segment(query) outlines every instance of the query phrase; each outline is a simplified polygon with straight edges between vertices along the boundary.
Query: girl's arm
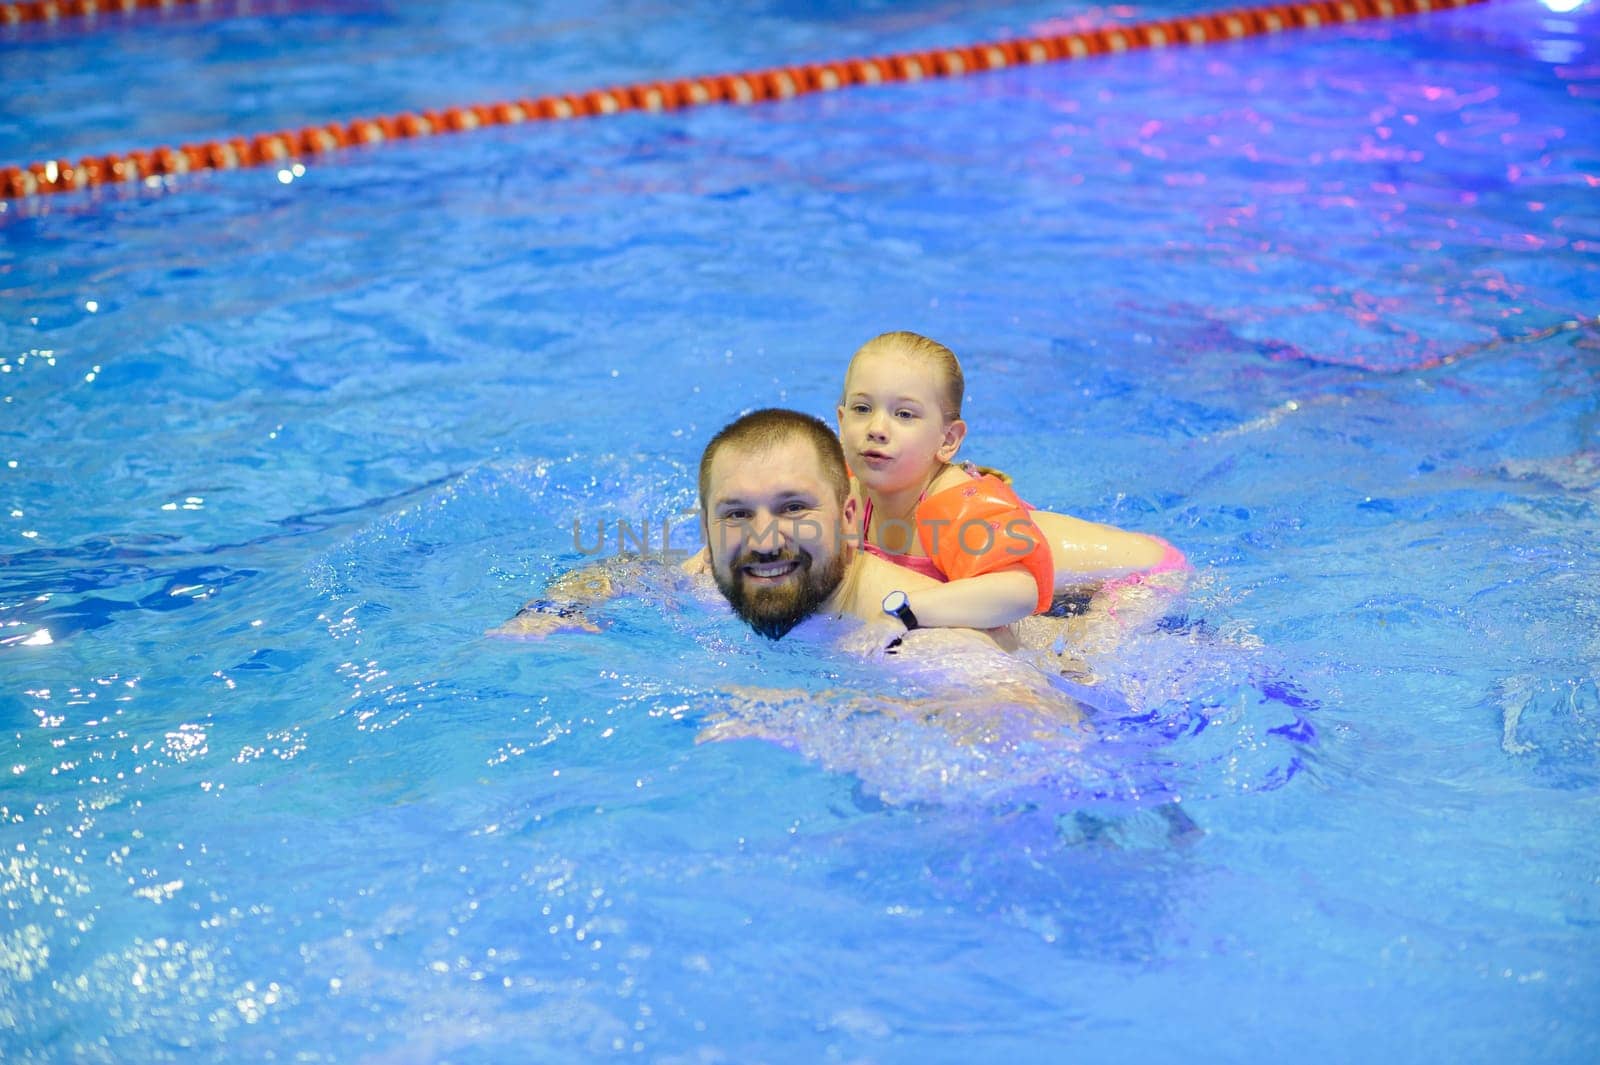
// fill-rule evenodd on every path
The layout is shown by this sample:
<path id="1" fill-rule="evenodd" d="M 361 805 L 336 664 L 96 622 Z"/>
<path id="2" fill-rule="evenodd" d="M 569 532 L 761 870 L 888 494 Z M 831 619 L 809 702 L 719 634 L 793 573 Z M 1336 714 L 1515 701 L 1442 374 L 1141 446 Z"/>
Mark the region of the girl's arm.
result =
<path id="1" fill-rule="evenodd" d="M 1037 580 L 1027 569 L 1019 565 L 1006 569 L 951 581 L 941 585 L 908 593 L 909 604 L 920 626 L 934 628 L 959 627 L 989 629 L 1010 624 L 1035 612 L 1039 595 Z"/>

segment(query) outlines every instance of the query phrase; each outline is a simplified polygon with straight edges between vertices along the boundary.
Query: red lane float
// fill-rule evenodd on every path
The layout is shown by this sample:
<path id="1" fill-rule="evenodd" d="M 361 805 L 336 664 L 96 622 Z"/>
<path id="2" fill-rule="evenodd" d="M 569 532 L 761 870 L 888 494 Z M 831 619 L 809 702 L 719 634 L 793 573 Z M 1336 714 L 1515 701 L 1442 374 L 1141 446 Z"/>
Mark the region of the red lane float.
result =
<path id="1" fill-rule="evenodd" d="M 580 92 L 329 123 L 292 130 L 86 158 L 75 162 L 59 159 L 0 169 L 0 198 L 13 199 L 203 171 L 285 164 L 350 147 L 527 122 L 564 120 L 634 111 L 660 111 L 715 104 L 750 104 L 855 86 L 959 76 L 1015 66 L 1074 60 L 1141 49 L 1200 45 L 1274 33 L 1471 6 L 1486 0 L 1318 0 L 1242 9 L 1047 36 L 729 74 L 658 81 Z M 41 4 L 12 4 L 8 7 L 96 7 L 163 6 L 160 0 L 57 0 Z"/>
<path id="2" fill-rule="evenodd" d="M 102 14 L 130 13 L 141 10 L 164 10 L 208 4 L 214 0 L 38 0 L 38 2 L 0 2 L 0 24 L 16 24 L 34 22 L 56 22 L 71 18 L 90 18 Z"/>

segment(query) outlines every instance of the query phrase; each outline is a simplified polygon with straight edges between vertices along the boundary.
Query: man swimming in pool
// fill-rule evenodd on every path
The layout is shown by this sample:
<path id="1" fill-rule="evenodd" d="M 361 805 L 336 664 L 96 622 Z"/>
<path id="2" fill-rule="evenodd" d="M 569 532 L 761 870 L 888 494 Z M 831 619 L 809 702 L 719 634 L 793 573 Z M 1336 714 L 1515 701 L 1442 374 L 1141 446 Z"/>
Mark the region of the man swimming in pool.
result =
<path id="1" fill-rule="evenodd" d="M 888 696 L 842 698 L 860 709 L 921 718 L 936 712 L 942 725 L 978 741 L 999 723 L 994 708 L 1002 702 L 1011 708 L 1011 728 L 1024 719 L 1036 721 L 1045 732 L 1079 721 L 1081 708 L 1032 665 L 1003 652 L 1018 649 L 1011 629 L 920 628 L 904 600 L 907 594 L 937 585 L 933 579 L 857 550 L 852 537 L 857 518 L 838 438 L 821 420 L 790 410 L 768 409 L 745 415 L 716 434 L 704 450 L 699 470 L 700 516 L 706 548 L 683 566 L 690 574 L 708 570 L 722 595 L 751 629 L 775 641 L 809 624 L 845 651 L 893 655 L 897 677 L 945 692 L 936 702 Z M 534 601 L 490 635 L 537 639 L 559 631 L 599 631 L 584 610 L 624 590 L 628 573 L 596 565 L 554 581 L 547 598 Z M 740 688 L 737 694 L 750 706 L 794 695 Z M 743 726 L 738 720 L 708 729 L 707 738 L 732 738 Z M 841 618 L 861 623 L 829 628 Z"/>
<path id="2" fill-rule="evenodd" d="M 705 448 L 699 468 L 700 518 L 706 548 L 683 565 L 687 573 L 709 570 L 716 586 L 740 618 L 761 635 L 777 640 L 812 616 L 853 617 L 870 625 L 868 641 L 881 635 L 887 643 L 916 627 L 915 617 L 894 595 L 937 586 L 937 581 L 857 550 L 849 534 L 856 526 L 856 501 L 851 498 L 842 450 L 834 433 L 819 419 L 794 411 L 766 408 L 745 415 L 718 432 Z M 584 609 L 617 593 L 616 575 L 601 567 L 587 567 L 554 581 L 547 597 L 531 602 L 515 617 L 489 633 L 495 636 L 536 638 L 562 631 L 598 631 Z M 965 639 L 1014 650 L 1015 638 L 1004 628 L 981 633 L 958 629 Z"/>
<path id="3" fill-rule="evenodd" d="M 937 586 L 939 582 L 860 551 L 846 531 L 857 528 L 857 501 L 851 497 L 842 450 L 834 433 L 822 421 L 794 411 L 766 408 L 747 415 L 726 426 L 707 444 L 700 466 L 701 523 L 712 577 L 736 613 L 757 632 L 776 640 L 812 615 L 851 616 L 900 634 L 916 628 L 916 619 L 903 601 L 909 592 Z M 1008 629 L 994 629 L 981 637 L 999 645 L 1015 646 Z"/>

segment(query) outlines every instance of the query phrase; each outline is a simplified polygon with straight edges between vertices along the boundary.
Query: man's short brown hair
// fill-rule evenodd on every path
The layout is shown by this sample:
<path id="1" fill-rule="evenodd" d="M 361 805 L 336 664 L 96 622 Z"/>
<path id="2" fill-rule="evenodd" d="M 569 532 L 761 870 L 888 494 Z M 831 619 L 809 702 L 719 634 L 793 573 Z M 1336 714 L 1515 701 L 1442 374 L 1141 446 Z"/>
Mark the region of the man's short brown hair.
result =
<path id="1" fill-rule="evenodd" d="M 754 452 L 766 451 L 796 437 L 806 439 L 815 450 L 823 476 L 835 492 L 841 506 L 849 494 L 849 476 L 841 446 L 832 429 L 820 419 L 801 412 L 778 408 L 765 408 L 743 415 L 719 431 L 706 446 L 699 465 L 699 490 L 702 513 L 708 505 L 709 477 L 711 465 L 718 450 L 727 445 Z"/>

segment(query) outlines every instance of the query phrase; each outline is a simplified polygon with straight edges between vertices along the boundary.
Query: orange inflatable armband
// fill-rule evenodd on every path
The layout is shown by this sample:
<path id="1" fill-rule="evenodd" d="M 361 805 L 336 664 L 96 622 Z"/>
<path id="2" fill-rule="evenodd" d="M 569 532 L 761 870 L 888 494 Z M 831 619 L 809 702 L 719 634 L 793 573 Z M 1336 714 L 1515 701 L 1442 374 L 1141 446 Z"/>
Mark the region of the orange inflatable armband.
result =
<path id="1" fill-rule="evenodd" d="M 917 510 L 917 526 L 922 548 L 950 581 L 1003 570 L 1016 565 L 1024 565 L 1037 582 L 1039 593 L 1035 613 L 1049 610 L 1054 590 L 1053 556 L 1046 538 L 1029 516 L 1029 510 L 1010 487 L 994 476 L 986 475 L 942 491 L 922 501 Z"/>

